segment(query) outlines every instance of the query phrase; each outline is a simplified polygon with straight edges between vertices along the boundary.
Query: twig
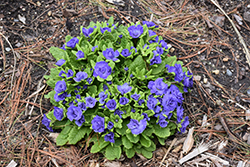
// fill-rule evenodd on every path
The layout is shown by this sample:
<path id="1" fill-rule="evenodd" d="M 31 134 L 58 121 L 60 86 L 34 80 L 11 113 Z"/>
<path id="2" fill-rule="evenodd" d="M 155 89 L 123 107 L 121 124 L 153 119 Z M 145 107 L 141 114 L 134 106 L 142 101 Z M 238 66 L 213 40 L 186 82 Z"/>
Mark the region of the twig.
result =
<path id="1" fill-rule="evenodd" d="M 176 143 L 177 139 L 176 137 L 172 142 L 165 155 L 163 158 L 159 167 L 161 167 L 161 166 L 163 163 L 168 154 L 175 143 Z"/>
<path id="2" fill-rule="evenodd" d="M 246 45 L 244 40 L 243 39 L 243 38 L 237 28 L 233 22 L 230 18 L 220 6 L 218 3 L 213 0 L 211 0 L 212 3 L 221 10 L 221 11 L 227 18 L 232 25 L 234 29 L 238 36 L 240 43 L 242 44 L 245 51 L 247 62 L 249 65 L 250 68 L 250 56 L 249 51 Z"/>

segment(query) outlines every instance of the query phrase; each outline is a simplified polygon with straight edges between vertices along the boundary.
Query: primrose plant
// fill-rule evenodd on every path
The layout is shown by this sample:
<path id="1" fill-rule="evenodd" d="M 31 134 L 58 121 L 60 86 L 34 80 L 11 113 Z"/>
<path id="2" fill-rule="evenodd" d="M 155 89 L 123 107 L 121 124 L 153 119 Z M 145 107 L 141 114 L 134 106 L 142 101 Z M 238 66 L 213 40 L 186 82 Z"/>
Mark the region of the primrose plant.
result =
<path id="1" fill-rule="evenodd" d="M 91 149 L 92 153 L 102 153 L 106 158 L 111 160 L 120 158 L 122 151 L 130 158 L 137 153 L 141 154 L 147 158 L 152 158 L 152 153 L 156 148 L 156 143 L 164 144 L 166 138 L 176 133 L 183 133 L 186 129 L 189 123 L 188 117 L 184 117 L 184 110 L 182 105 L 183 99 L 183 93 L 188 91 L 193 85 L 193 75 L 184 67 L 182 67 L 182 62 L 176 60 L 176 56 L 168 56 L 169 47 L 162 37 L 157 35 L 155 31 L 158 27 L 152 22 L 144 21 L 143 24 L 137 23 L 126 26 L 113 23 L 113 17 L 107 22 L 98 23 L 91 22 L 87 28 L 81 27 L 81 32 L 80 37 L 76 37 L 66 36 L 66 42 L 61 48 L 51 47 L 50 51 L 57 61 L 54 68 L 52 68 L 49 76 L 45 76 L 47 84 L 54 89 L 45 96 L 49 99 L 55 108 L 44 116 L 42 122 L 50 131 L 61 129 L 60 133 L 56 140 L 56 144 L 60 146 L 67 144 L 75 144 L 83 139 Z"/>

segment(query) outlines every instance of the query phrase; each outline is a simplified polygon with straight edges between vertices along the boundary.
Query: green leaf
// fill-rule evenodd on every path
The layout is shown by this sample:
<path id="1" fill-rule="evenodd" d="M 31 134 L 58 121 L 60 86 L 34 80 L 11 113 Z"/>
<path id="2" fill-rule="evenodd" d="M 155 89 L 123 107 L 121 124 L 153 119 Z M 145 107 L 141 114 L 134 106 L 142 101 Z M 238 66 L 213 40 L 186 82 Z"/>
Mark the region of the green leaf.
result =
<path id="1" fill-rule="evenodd" d="M 125 148 L 127 149 L 131 149 L 133 146 L 133 145 L 130 141 L 126 136 L 122 136 L 122 142 Z"/>
<path id="2" fill-rule="evenodd" d="M 170 134 L 170 128 L 167 127 L 163 128 L 156 124 L 154 126 L 154 132 L 157 136 L 161 138 L 165 138 L 169 136 L 170 136 L 171 132 Z"/>
<path id="3" fill-rule="evenodd" d="M 136 143 L 139 141 L 140 137 L 139 135 L 134 136 L 132 133 L 128 133 L 127 132 L 126 137 L 131 141 L 129 142 Z"/>
<path id="4" fill-rule="evenodd" d="M 128 120 L 124 120 L 122 124 L 122 128 L 120 129 L 116 128 L 116 132 L 123 136 L 124 134 L 125 136 L 126 132 L 127 128 L 128 130 L 127 125 L 129 122 Z"/>
<path id="5" fill-rule="evenodd" d="M 65 145 L 68 141 L 68 136 L 70 132 L 73 127 L 74 126 L 69 124 L 71 124 L 70 120 L 69 123 L 68 121 L 64 128 L 61 132 L 56 139 L 56 144 L 59 146 Z"/>
<path id="6" fill-rule="evenodd" d="M 55 110 L 50 111 L 50 112 L 46 114 L 46 117 L 52 121 L 56 121 L 57 119 L 55 117 L 53 111 Z"/>
<path id="7" fill-rule="evenodd" d="M 102 136 L 100 139 L 99 137 L 99 141 L 98 139 L 96 143 L 95 141 L 95 143 L 92 147 L 91 149 L 91 153 L 96 153 L 100 151 L 108 145 L 110 144 L 110 142 L 106 142 Z"/>
<path id="8" fill-rule="evenodd" d="M 165 139 L 163 138 L 157 137 L 159 142 L 161 145 L 165 145 Z"/>
<path id="9" fill-rule="evenodd" d="M 145 148 L 145 150 L 150 151 L 151 151 L 151 152 L 156 150 L 156 146 L 154 142 L 151 140 L 151 144 L 150 147 Z"/>
<path id="10" fill-rule="evenodd" d="M 87 130 L 91 128 L 87 127 L 82 127 L 79 129 L 78 130 L 78 126 L 74 126 L 70 132 L 69 134 L 68 141 L 69 139 L 69 144 L 75 144 L 83 138 L 84 138 L 85 134 L 89 131 Z"/>
<path id="11" fill-rule="evenodd" d="M 145 158 L 149 159 L 152 158 L 153 154 L 151 151 L 148 151 L 142 148 L 142 154 Z"/>
<path id="12" fill-rule="evenodd" d="M 146 147 L 150 147 L 151 143 L 151 139 L 150 139 L 146 136 L 145 135 L 141 135 L 140 142 L 142 145 L 142 146 Z"/>
<path id="13" fill-rule="evenodd" d="M 121 155 L 121 147 L 118 147 L 110 145 L 106 148 L 105 153 L 105 157 L 109 160 L 114 160 L 115 158 L 119 159 Z"/>
<path id="14" fill-rule="evenodd" d="M 95 85 L 91 85 L 93 86 L 89 86 L 88 89 L 88 93 L 92 96 L 94 96 L 96 94 L 97 90 L 97 86 Z"/>
<path id="15" fill-rule="evenodd" d="M 163 59 L 162 62 L 157 66 L 159 67 L 153 68 L 152 73 L 152 74 L 156 75 L 154 74 L 158 74 L 164 70 L 165 66 L 167 63 L 167 59 Z"/>
<path id="16" fill-rule="evenodd" d="M 132 71 L 135 71 L 137 67 L 139 70 L 145 69 L 143 68 L 146 68 L 146 64 L 143 59 L 141 55 L 140 55 L 136 57 L 134 61 L 130 64 L 129 68 L 129 72 L 132 73 Z"/>
<path id="17" fill-rule="evenodd" d="M 114 24 L 114 20 L 113 16 L 111 16 L 108 21 L 109 26 L 110 25 L 113 25 Z"/>
<path id="18" fill-rule="evenodd" d="M 169 64 L 170 66 L 174 66 L 176 62 L 177 59 L 176 56 L 170 56 L 172 57 L 167 57 L 166 64 Z"/>
<path id="19" fill-rule="evenodd" d="M 59 48 L 55 47 L 51 47 L 49 50 L 52 55 L 57 61 L 61 59 L 66 59 L 66 56 L 67 52 Z"/>
<path id="20" fill-rule="evenodd" d="M 128 158 L 132 158 L 135 154 L 135 150 L 133 148 L 129 149 L 124 148 L 124 150 Z"/>

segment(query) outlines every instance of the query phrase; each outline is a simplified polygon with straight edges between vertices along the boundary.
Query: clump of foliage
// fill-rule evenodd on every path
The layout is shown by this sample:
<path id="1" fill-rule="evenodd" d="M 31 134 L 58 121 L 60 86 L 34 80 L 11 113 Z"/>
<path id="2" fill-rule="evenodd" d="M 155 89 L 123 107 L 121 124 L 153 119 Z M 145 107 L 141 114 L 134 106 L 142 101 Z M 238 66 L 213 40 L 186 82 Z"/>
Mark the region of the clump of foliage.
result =
<path id="1" fill-rule="evenodd" d="M 120 158 L 122 152 L 124 151 L 129 158 L 133 157 L 136 152 L 148 158 L 152 158 L 152 153 L 156 148 L 156 143 L 158 142 L 163 145 L 166 138 L 178 132 L 183 133 L 189 123 L 188 117 L 184 117 L 184 110 L 182 106 L 183 99 L 183 93 L 193 86 L 193 78 L 191 73 L 184 67 L 182 67 L 182 62 L 176 60 L 176 56 L 168 56 L 169 49 L 167 44 L 162 37 L 157 35 L 155 31 L 158 27 L 152 22 L 144 21 L 142 25 L 138 23 L 126 26 L 113 23 L 113 17 L 107 22 L 98 23 L 91 22 L 87 28 L 81 27 L 81 32 L 80 37 L 75 37 L 67 36 L 65 45 L 61 48 L 51 47 L 50 51 L 57 61 L 54 68 L 52 68 L 49 76 L 45 76 L 47 84 L 54 89 L 46 96 L 54 106 L 54 109 L 45 115 L 42 122 L 50 131 L 57 129 L 62 129 L 56 140 L 56 144 L 60 146 L 67 144 L 75 144 L 82 139 L 87 139 L 88 144 L 93 143 L 91 149 L 92 153 L 103 153 L 105 157 L 111 160 Z"/>

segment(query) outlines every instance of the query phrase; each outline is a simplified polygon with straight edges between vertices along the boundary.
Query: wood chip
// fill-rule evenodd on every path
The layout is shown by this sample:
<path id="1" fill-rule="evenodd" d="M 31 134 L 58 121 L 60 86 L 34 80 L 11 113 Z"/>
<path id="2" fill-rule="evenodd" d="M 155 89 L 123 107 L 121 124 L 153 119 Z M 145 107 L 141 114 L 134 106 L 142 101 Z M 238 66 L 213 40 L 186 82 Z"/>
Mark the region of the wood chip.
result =
<path id="1" fill-rule="evenodd" d="M 16 167 L 17 165 L 17 164 L 14 160 L 10 160 L 12 161 L 6 166 L 9 167 Z"/>
<path id="2" fill-rule="evenodd" d="M 183 153 L 185 153 L 185 154 L 189 152 L 192 148 L 194 143 L 193 135 L 194 129 L 194 127 L 192 127 L 191 129 L 190 127 L 186 140 L 184 141 L 183 148 Z"/>

